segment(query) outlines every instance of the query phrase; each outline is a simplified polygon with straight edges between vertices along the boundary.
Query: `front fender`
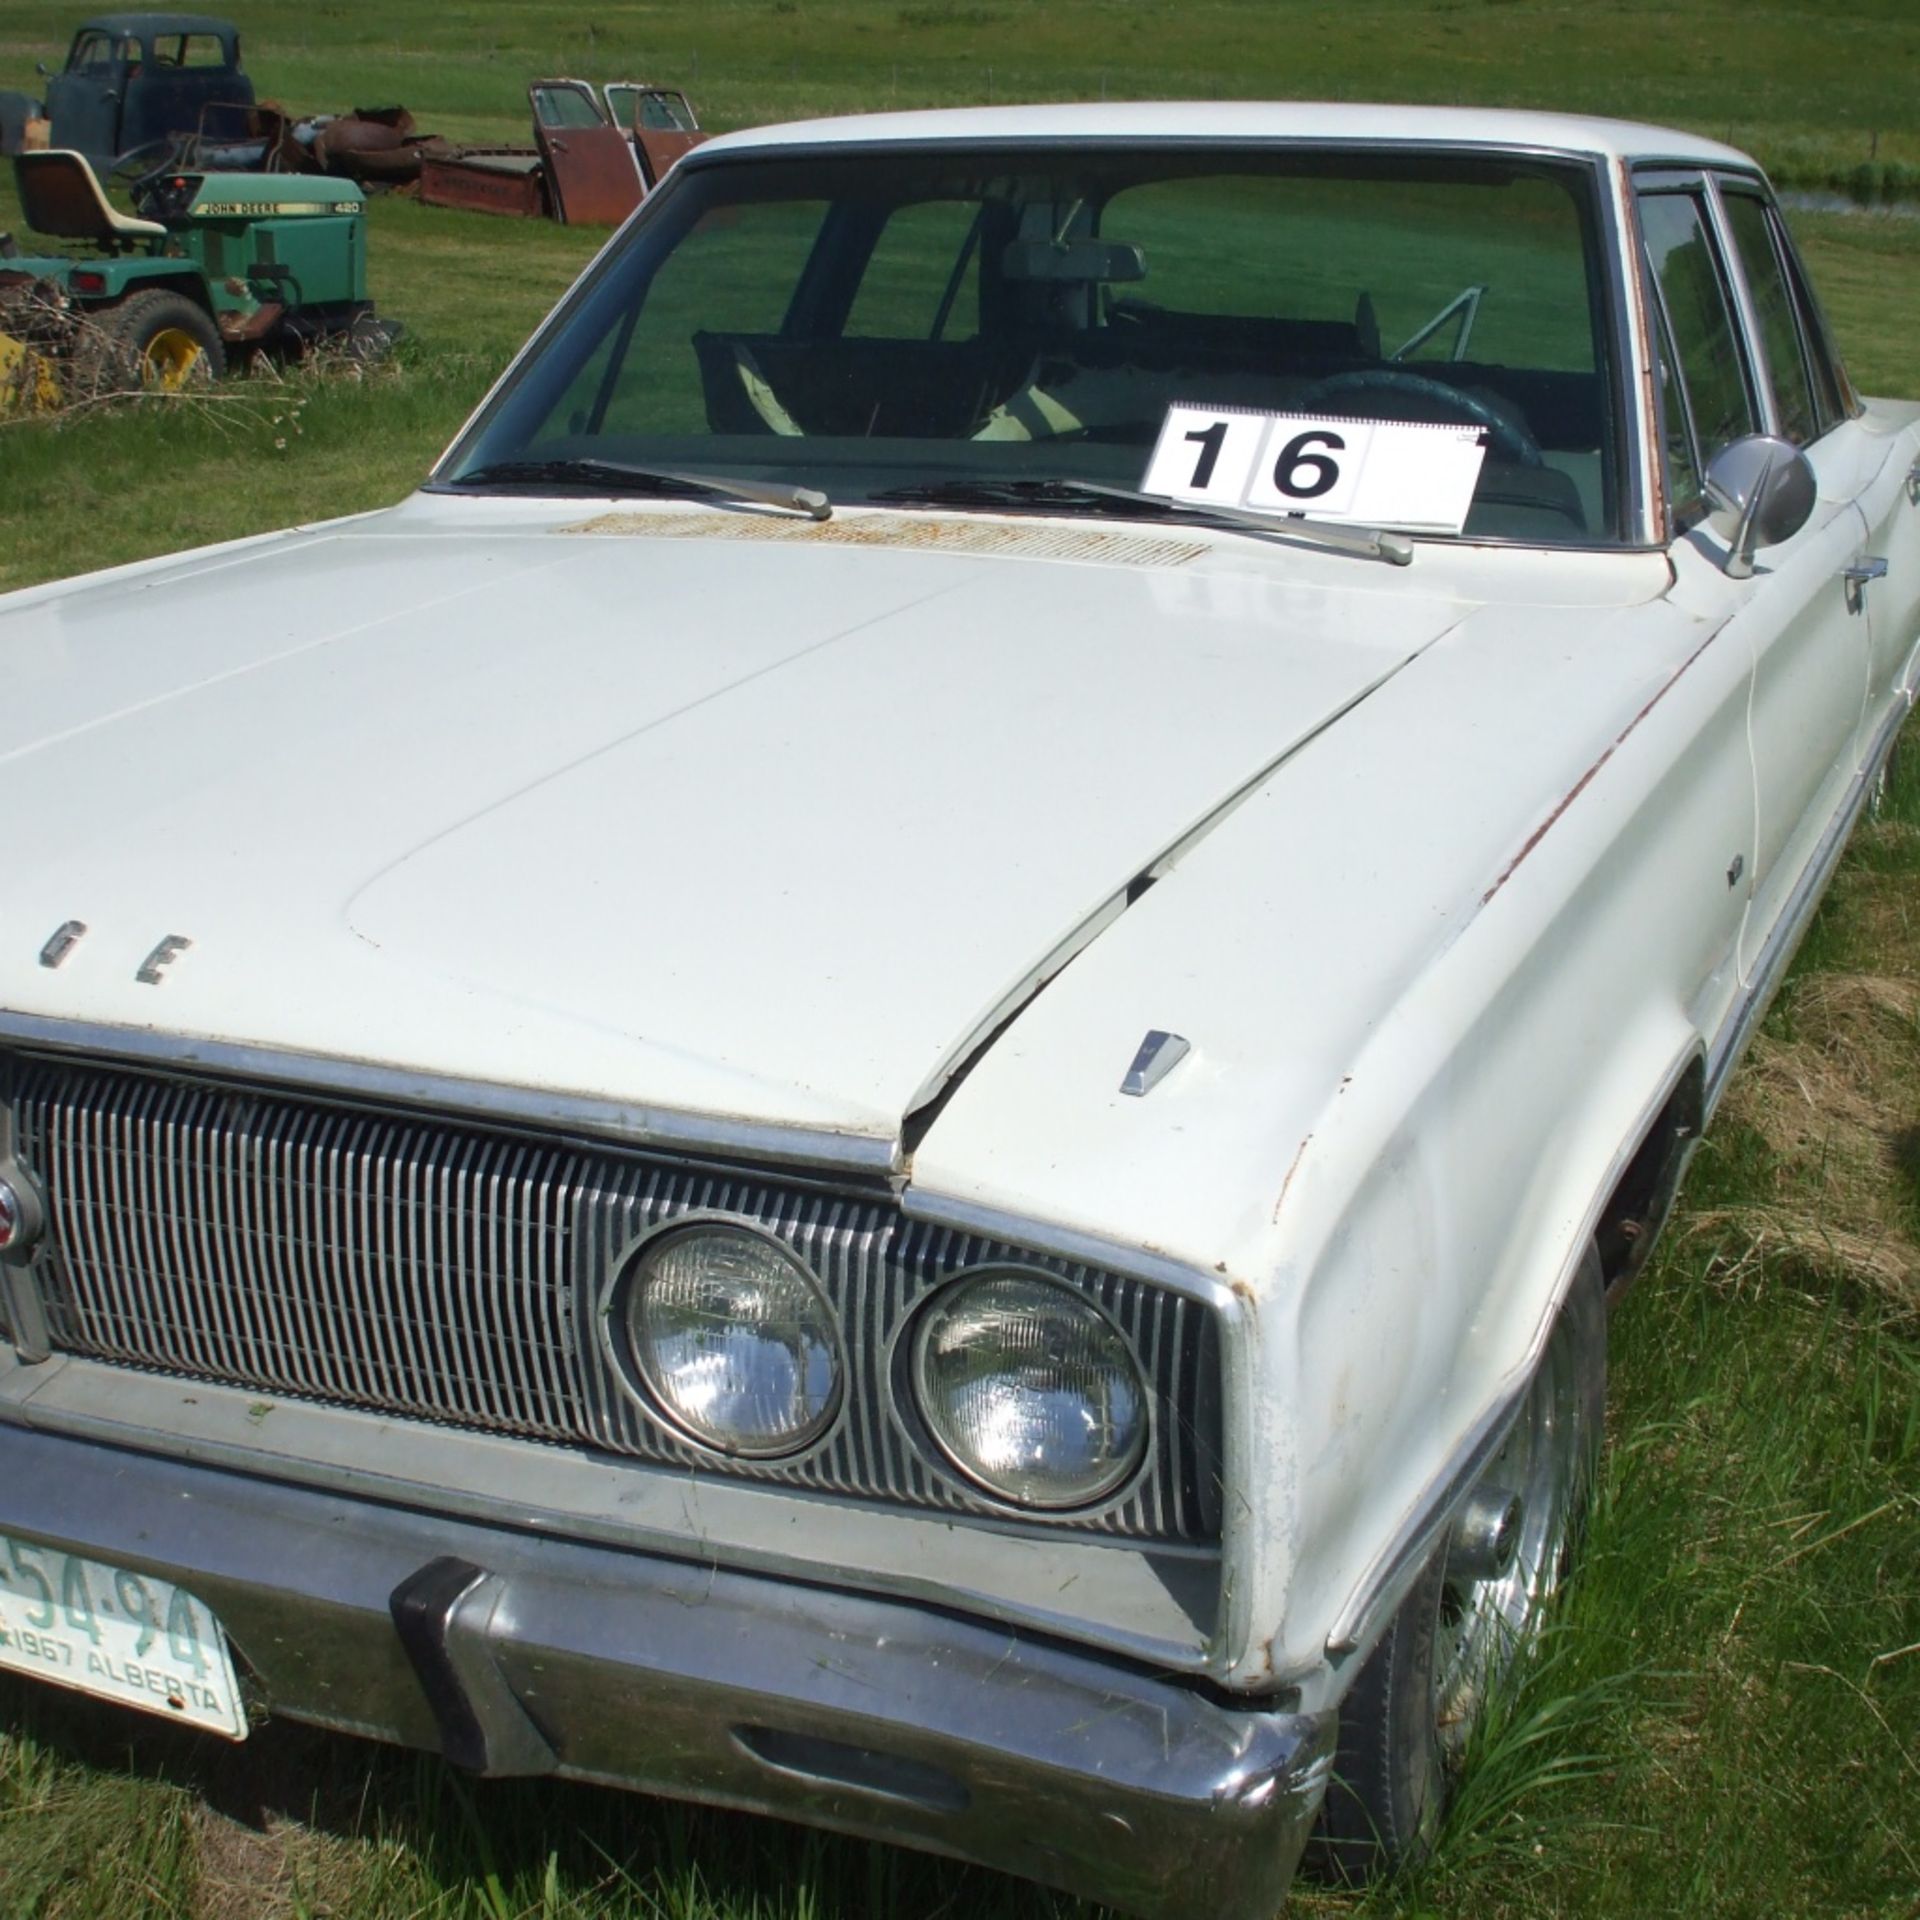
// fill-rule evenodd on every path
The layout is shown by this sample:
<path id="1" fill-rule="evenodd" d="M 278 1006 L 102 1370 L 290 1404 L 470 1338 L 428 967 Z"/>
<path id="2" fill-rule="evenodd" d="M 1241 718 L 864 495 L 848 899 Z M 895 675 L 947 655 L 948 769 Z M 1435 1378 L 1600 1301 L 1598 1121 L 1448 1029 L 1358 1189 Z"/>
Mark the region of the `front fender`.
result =
<path id="1" fill-rule="evenodd" d="M 972 1072 L 914 1157 L 914 1188 L 1101 1238 L 1230 1289 L 1222 1625 L 1213 1650 L 1216 1677 L 1246 1690 L 1299 1685 L 1309 1700 L 1338 1698 L 1351 1659 L 1328 1646 L 1371 1626 L 1421 1528 L 1437 1521 L 1456 1470 L 1525 1379 L 1604 1201 L 1662 1103 L 1733 1006 L 1741 901 L 1724 870 L 1754 829 L 1745 718 L 1750 662 L 1739 639 L 1660 601 L 1616 610 L 1540 608 L 1469 621 L 1277 771 L 1030 1006 Z M 1117 1094 L 1127 1057 L 1149 1026 L 1182 1033 L 1193 1052 L 1144 1100 Z"/>

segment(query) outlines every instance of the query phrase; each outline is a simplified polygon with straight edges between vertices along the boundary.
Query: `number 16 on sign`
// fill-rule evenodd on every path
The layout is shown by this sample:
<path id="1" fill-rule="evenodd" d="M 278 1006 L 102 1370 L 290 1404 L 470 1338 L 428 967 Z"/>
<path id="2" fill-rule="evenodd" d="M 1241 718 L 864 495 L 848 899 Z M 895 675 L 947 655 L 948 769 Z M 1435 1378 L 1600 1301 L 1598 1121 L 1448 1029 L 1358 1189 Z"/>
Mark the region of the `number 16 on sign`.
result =
<path id="1" fill-rule="evenodd" d="M 1142 485 L 1144 491 L 1182 500 L 1268 512 L 1457 532 L 1463 524 L 1484 455 L 1477 427 L 1329 419 L 1177 405 L 1170 408 Z"/>

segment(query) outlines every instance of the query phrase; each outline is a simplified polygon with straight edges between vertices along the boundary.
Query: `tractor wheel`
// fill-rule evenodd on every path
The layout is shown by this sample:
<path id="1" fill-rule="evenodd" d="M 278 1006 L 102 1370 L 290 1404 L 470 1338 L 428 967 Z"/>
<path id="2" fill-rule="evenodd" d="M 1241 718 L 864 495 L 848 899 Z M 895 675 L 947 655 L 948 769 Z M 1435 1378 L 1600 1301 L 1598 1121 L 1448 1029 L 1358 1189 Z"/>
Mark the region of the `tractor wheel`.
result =
<path id="1" fill-rule="evenodd" d="M 226 361 L 223 343 L 209 314 L 185 295 L 163 289 L 138 290 L 113 306 L 95 310 L 88 316 L 99 333 L 94 353 L 90 355 L 98 390 L 170 394 L 208 383 L 224 374 Z"/>

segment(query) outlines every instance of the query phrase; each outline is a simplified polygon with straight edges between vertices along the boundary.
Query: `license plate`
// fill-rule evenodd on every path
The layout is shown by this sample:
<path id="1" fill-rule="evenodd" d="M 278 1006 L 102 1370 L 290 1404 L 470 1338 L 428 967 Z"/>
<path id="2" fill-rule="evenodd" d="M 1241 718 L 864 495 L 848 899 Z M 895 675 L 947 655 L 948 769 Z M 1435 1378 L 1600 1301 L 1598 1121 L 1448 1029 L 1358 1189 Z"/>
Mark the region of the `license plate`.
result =
<path id="1" fill-rule="evenodd" d="M 183 1590 L 165 1581 L 0 1534 L 0 1668 L 25 1673 L 238 1740 L 246 1737 L 247 1727 L 225 1634 L 210 1609 Z"/>

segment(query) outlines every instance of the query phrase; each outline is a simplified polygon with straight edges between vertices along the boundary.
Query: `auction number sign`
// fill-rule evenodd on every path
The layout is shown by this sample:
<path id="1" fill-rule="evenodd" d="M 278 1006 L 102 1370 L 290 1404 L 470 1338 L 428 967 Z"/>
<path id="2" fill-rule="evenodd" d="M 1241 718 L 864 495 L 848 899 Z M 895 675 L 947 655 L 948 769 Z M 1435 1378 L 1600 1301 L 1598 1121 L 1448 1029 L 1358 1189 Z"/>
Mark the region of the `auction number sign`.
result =
<path id="1" fill-rule="evenodd" d="M 1464 525 L 1484 456 L 1483 430 L 1476 426 L 1315 417 L 1176 404 L 1169 409 L 1141 488 L 1148 493 L 1200 503 L 1374 526 L 1458 534 Z"/>

